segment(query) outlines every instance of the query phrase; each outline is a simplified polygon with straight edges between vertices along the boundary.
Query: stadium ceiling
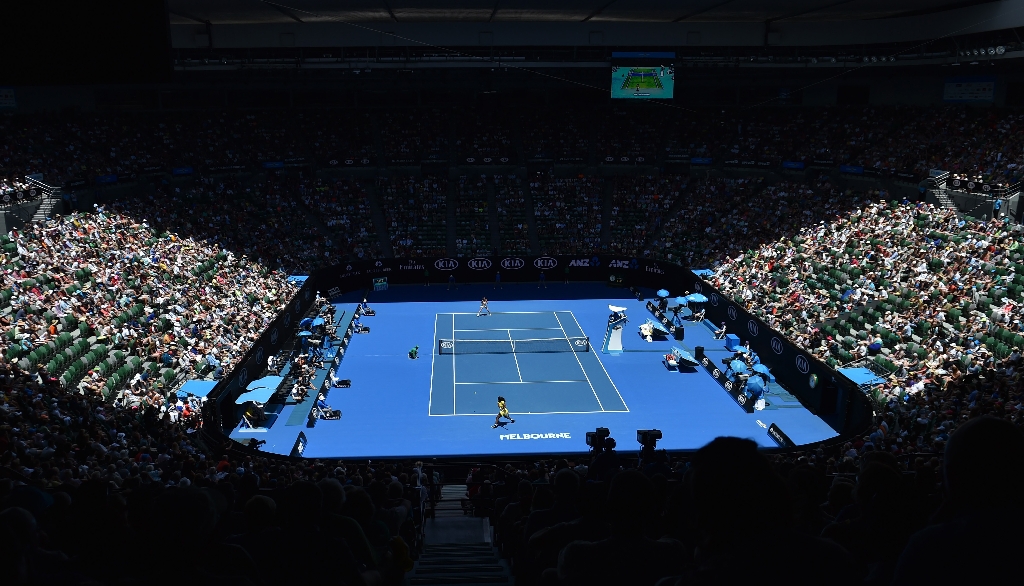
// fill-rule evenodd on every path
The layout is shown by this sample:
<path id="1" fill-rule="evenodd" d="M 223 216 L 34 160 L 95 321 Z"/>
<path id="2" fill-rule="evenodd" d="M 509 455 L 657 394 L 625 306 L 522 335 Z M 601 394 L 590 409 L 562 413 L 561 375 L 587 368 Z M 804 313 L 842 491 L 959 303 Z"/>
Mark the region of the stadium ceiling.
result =
<path id="1" fill-rule="evenodd" d="M 342 22 L 415 23 L 447 22 L 514 23 L 540 22 L 561 23 L 760 23 L 860 21 L 931 15 L 977 5 L 997 3 L 1001 0 L 486 0 L 167 0 L 171 25 L 209 24 L 214 25 L 247 25 Z"/>

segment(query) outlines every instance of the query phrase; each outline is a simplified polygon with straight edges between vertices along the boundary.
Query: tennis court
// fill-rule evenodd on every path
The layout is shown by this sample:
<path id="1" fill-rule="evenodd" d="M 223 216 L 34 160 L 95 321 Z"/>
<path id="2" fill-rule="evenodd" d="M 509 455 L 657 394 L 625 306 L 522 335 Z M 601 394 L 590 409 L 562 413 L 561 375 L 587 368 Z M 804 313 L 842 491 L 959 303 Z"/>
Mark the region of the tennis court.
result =
<path id="1" fill-rule="evenodd" d="M 658 71 L 654 68 L 633 68 L 628 71 L 622 85 L 622 89 L 632 89 L 638 87 L 642 89 L 664 89 L 659 78 Z"/>
<path id="2" fill-rule="evenodd" d="M 474 313 L 439 313 L 435 315 L 429 409 L 431 416 L 474 415 L 495 416 L 497 395 L 505 396 L 511 415 L 526 414 L 628 412 L 627 407 L 578 321 L 571 311 L 509 312 L 478 316 Z"/>

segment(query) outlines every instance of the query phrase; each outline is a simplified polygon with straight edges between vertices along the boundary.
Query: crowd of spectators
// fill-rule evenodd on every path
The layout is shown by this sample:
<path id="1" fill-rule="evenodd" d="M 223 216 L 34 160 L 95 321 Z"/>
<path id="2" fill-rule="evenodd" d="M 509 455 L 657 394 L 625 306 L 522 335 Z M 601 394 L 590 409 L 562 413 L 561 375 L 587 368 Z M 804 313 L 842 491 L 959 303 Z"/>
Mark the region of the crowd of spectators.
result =
<path id="1" fill-rule="evenodd" d="M 687 192 L 689 176 L 654 177 L 650 176 L 618 178 L 612 186 L 612 201 L 611 216 L 608 221 L 610 230 L 609 251 L 614 254 L 635 255 L 639 251 L 644 251 L 645 256 L 651 255 L 647 245 L 649 238 L 660 229 L 663 221 L 668 217 L 676 200 L 678 200 L 681 192 Z"/>
<path id="2" fill-rule="evenodd" d="M 0 206 L 4 206 L 15 203 L 37 199 L 42 195 L 41 191 L 24 181 L 17 179 L 0 178 Z"/>
<path id="3" fill-rule="evenodd" d="M 647 116 L 635 115 L 629 110 L 615 108 L 601 119 L 602 124 L 596 131 L 594 151 L 598 163 L 617 163 L 621 162 L 638 163 L 655 163 L 659 146 L 657 136 L 661 132 L 659 116 L 661 108 L 648 112 Z"/>
<path id="4" fill-rule="evenodd" d="M 831 365 L 868 362 L 879 375 L 871 393 L 892 423 L 923 432 L 913 440 L 917 446 L 943 440 L 956 422 L 956 415 L 962 408 L 1016 419 L 1024 404 L 1024 383 L 1019 372 L 1024 338 L 1021 334 L 1022 304 L 1022 231 L 1004 218 L 979 220 L 929 206 L 858 200 L 857 208 L 832 220 L 815 222 L 796 232 L 724 260 L 715 270 L 712 283 Z M 884 433 L 871 439 L 886 451 L 906 449 L 900 437 Z"/>
<path id="5" fill-rule="evenodd" d="M 408 176 L 380 178 L 377 183 L 377 193 L 383 209 L 394 254 L 399 257 L 445 256 L 447 252 L 447 227 L 448 183 L 446 179 L 430 176 L 420 178 Z"/>
<path id="6" fill-rule="evenodd" d="M 360 260 L 380 257 L 380 242 L 374 228 L 370 203 L 366 188 L 358 181 L 346 178 L 341 178 L 327 181 L 320 179 L 310 182 L 302 182 L 298 187 L 298 194 L 307 206 L 315 212 L 328 229 L 325 244 L 330 255 L 327 261 L 356 259 Z"/>
<path id="7" fill-rule="evenodd" d="M 539 159 L 567 163 L 587 162 L 590 154 L 592 118 L 583 110 L 575 108 L 565 112 L 533 111 L 524 112 L 520 117 L 519 126 L 524 155 L 528 159 Z"/>
<path id="8" fill-rule="evenodd" d="M 2 314 L 0 320 L 8 345 L 4 358 L 48 381 L 60 382 L 71 392 L 112 398 L 124 391 L 121 404 L 128 406 L 144 403 L 164 407 L 170 384 L 179 378 L 218 377 L 230 370 L 293 294 L 295 287 L 259 260 L 241 253 L 228 223 L 243 211 L 225 208 L 226 216 L 201 215 L 185 203 L 189 199 L 176 193 L 128 200 L 87 213 L 73 213 L 4 234 Z M 260 234 L 243 233 L 244 243 L 260 239 Z"/>
<path id="9" fill-rule="evenodd" d="M 1024 369 L 1024 233 L 1004 218 L 976 219 L 918 204 L 888 202 L 884 192 L 840 190 L 827 174 L 801 181 L 704 177 L 629 178 L 610 185 L 612 217 L 602 218 L 605 181 L 539 174 L 527 186 L 536 217 L 523 216 L 527 194 L 515 175 L 460 180 L 451 203 L 444 179 L 393 177 L 376 182 L 394 252 L 409 257 L 445 254 L 449 203 L 466 224 L 465 255 L 489 252 L 485 193 L 494 187 L 504 250 L 524 250 L 535 227 L 543 254 L 589 254 L 599 251 L 603 220 L 608 222 L 612 251 L 714 267 L 713 284 L 833 366 L 867 359 L 880 374 L 873 392 L 878 414 L 867 434 L 846 444 L 768 459 L 746 440 L 720 438 L 690 457 L 647 454 L 641 464 L 606 453 L 587 460 L 521 464 L 470 473 L 467 511 L 491 518 L 501 547 L 524 583 L 703 584 L 765 579 L 802 583 L 939 583 L 998 576 L 998 564 L 974 563 L 980 559 L 1012 559 L 1021 537 L 987 541 L 1019 517 L 1011 502 L 1022 486 Z M 187 563 L 170 560 L 165 577 L 202 582 L 281 583 L 331 578 L 346 584 L 398 584 L 410 566 L 411 520 L 434 480 L 418 465 L 307 461 L 284 465 L 253 452 L 227 454 L 198 431 L 191 405 L 169 392 L 175 380 L 220 377 L 231 369 L 296 290 L 285 278 L 338 260 L 378 255 L 366 190 L 356 181 L 313 179 L 298 173 L 255 180 L 207 177 L 26 226 L 2 237 L 0 320 L 8 346 L 0 356 L 0 552 L 17 583 L 148 582 L 151 560 L 130 552 L 114 563 L 110 549 L 142 540 L 188 551 Z M 681 131 L 662 147 L 694 156 L 820 157 L 882 169 L 941 168 L 1007 182 L 1019 178 L 1019 116 L 1011 113 L 896 108 L 784 112 L 775 122 L 728 115 L 665 123 Z M 228 166 L 341 152 L 366 156 L 372 135 L 308 116 L 293 128 L 288 119 L 227 113 L 200 117 L 4 117 L 3 172 L 43 171 L 64 179 L 106 173 L 131 175 L 164 165 Z M 444 116 L 429 113 L 421 120 L 394 113 L 384 123 L 385 155 L 446 158 L 449 127 Z M 555 131 L 530 125 L 522 129 L 525 152 L 571 157 L 589 149 L 588 129 L 577 115 Z M 331 563 L 265 564 L 261 561 L 307 544 L 332 552 Z M 601 135 L 596 150 L 647 154 L 646 146 Z M 758 544 L 781 543 L 803 555 L 765 555 Z M 505 135 L 479 139 L 480 129 L 458 139 L 507 146 Z M 743 508 L 755 493 L 774 505 Z M 624 113 L 616 132 L 640 127 Z M 951 562 L 941 557 L 951 546 L 964 555 Z"/>
<path id="10" fill-rule="evenodd" d="M 0 534 L 5 584 L 139 584 L 182 582 L 209 584 L 233 583 L 258 585 L 306 583 L 328 579 L 346 585 L 398 585 L 411 566 L 411 545 L 418 540 L 427 481 L 422 464 L 357 465 L 334 462 L 281 463 L 253 451 L 220 452 L 210 438 L 177 425 L 152 406 L 133 410 L 113 408 L 97 395 L 69 393 L 53 381 L 0 358 Z M 144 543 L 170 548 L 172 557 L 181 557 L 153 574 L 150 560 L 134 548 Z M 317 563 L 318 550 L 301 550 L 306 546 L 329 552 L 329 562 Z M 302 554 L 300 564 L 286 561 Z"/>
<path id="11" fill-rule="evenodd" d="M 456 127 L 457 136 L 455 145 L 459 156 L 458 163 L 471 162 L 479 164 L 485 163 L 484 159 L 490 158 L 492 163 L 500 163 L 503 157 L 507 161 L 515 161 L 517 157 L 517 150 L 513 137 L 513 132 L 506 119 L 499 114 L 470 110 L 460 114 Z"/>
<path id="12" fill-rule="evenodd" d="M 691 455 L 670 456 L 658 451 L 642 452 L 639 460 L 608 449 L 590 457 L 476 468 L 467 475 L 466 512 L 491 519 L 497 545 L 509 560 L 518 583 L 547 585 L 608 584 L 720 584 L 759 580 L 775 583 L 907 584 L 932 583 L 952 584 L 971 579 L 995 579 L 1004 571 L 961 555 L 942 561 L 952 551 L 984 552 L 986 544 L 972 542 L 986 531 L 1009 531 L 1019 514 L 1004 517 L 1005 504 L 984 495 L 1008 495 L 1024 487 L 1024 439 L 1018 425 L 975 411 L 956 413 L 956 431 L 949 430 L 940 443 L 899 452 L 884 451 L 869 441 L 774 457 L 763 456 L 750 439 L 718 438 Z M 919 430 L 894 426 L 887 431 L 898 437 L 913 437 Z M 1016 535 L 995 549 L 1009 553 L 1022 542 Z"/>
<path id="13" fill-rule="evenodd" d="M 597 178 L 581 175 L 577 177 L 565 178 L 556 177 L 552 174 L 537 174 L 530 183 L 530 187 L 534 209 L 534 224 L 536 228 L 542 254 L 590 254 L 601 249 L 602 193 L 605 183 Z"/>
<path id="14" fill-rule="evenodd" d="M 549 105 L 491 115 L 478 112 L 458 114 L 442 109 L 401 110 L 383 113 L 339 111 L 271 113 L 236 112 L 133 114 L 6 115 L 0 118 L 0 131 L 8 138 L 0 148 L 0 175 L 13 176 L 39 172 L 60 184 L 114 174 L 122 181 L 186 166 L 203 171 L 258 167 L 267 162 L 281 161 L 325 167 L 369 164 L 379 161 L 418 165 L 424 161 L 450 161 L 454 152 L 460 158 L 511 157 L 597 164 L 641 157 L 653 164 L 659 158 L 708 157 L 717 161 L 752 160 L 777 166 L 783 161 L 862 166 L 873 171 L 909 173 L 921 177 L 936 168 L 984 178 L 993 183 L 1014 183 L 1022 178 L 1021 115 L 1015 111 L 956 107 L 924 108 L 905 106 L 839 107 L 710 111 L 697 116 L 670 108 L 637 108 Z"/>
<path id="15" fill-rule="evenodd" d="M 514 175 L 494 175 L 493 178 L 499 223 L 499 231 L 501 246 L 501 253 L 506 254 L 527 254 L 530 250 L 529 227 L 530 219 L 526 213 L 527 206 L 521 179 Z"/>
<path id="16" fill-rule="evenodd" d="M 421 161 L 435 160 L 440 161 L 450 161 L 449 145 L 450 125 L 446 112 L 434 111 L 401 111 L 385 113 L 381 121 L 381 135 L 384 145 L 384 156 L 387 161 L 396 162 L 400 161 L 404 164 L 419 165 Z"/>
<path id="17" fill-rule="evenodd" d="M 488 187 L 486 174 L 476 177 L 461 176 L 455 186 L 456 254 L 460 257 L 469 257 L 488 256 L 492 255 L 490 219 L 488 204 Z"/>

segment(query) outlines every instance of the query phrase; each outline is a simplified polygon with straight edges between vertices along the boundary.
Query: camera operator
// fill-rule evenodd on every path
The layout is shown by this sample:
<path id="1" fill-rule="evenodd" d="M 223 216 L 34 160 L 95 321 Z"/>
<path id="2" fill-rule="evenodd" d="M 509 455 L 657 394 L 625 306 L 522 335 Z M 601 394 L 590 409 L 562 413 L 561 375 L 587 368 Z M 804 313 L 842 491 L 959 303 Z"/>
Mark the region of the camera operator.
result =
<path id="1" fill-rule="evenodd" d="M 620 464 L 617 452 L 615 451 L 616 443 L 615 439 L 611 437 L 607 437 L 603 441 L 600 447 L 595 449 L 595 455 L 588 469 L 587 476 L 587 480 L 602 481 L 610 481 L 620 469 Z"/>

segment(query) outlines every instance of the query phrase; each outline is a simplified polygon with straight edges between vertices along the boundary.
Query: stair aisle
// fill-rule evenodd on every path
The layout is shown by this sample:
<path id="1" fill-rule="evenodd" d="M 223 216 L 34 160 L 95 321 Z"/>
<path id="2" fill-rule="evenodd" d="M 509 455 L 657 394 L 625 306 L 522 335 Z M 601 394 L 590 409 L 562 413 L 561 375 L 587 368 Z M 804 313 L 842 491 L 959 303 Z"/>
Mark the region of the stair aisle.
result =
<path id="1" fill-rule="evenodd" d="M 441 491 L 441 500 L 437 502 L 433 517 L 426 520 L 424 546 L 412 571 L 406 577 L 406 582 L 409 586 L 454 585 L 466 586 L 504 584 L 514 584 L 510 568 L 491 542 L 491 528 L 487 519 L 465 515 L 461 504 L 466 492 L 466 485 L 444 485 Z"/>
<path id="2" fill-rule="evenodd" d="M 537 219 L 535 213 L 534 201 L 532 195 L 532 190 L 525 184 L 522 189 L 525 201 L 525 213 L 527 220 L 528 234 L 531 250 L 531 254 L 536 255 L 542 254 L 540 244 L 539 235 L 537 229 Z M 528 176 L 524 168 L 521 175 Z"/>
<path id="3" fill-rule="evenodd" d="M 372 220 L 379 239 L 379 243 L 382 251 L 385 258 L 395 258 L 386 218 L 378 197 L 376 186 L 373 182 L 367 182 L 366 187 L 367 197 L 370 205 Z"/>
<path id="4" fill-rule="evenodd" d="M 425 545 L 424 549 L 410 574 L 406 576 L 409 586 L 446 585 L 459 585 L 464 586 L 506 584 L 514 584 L 510 569 L 505 561 L 500 558 L 496 549 L 489 543 L 438 543 Z"/>
<path id="5" fill-rule="evenodd" d="M 447 256 L 454 257 L 458 255 L 456 221 L 457 221 L 456 192 L 456 187 L 453 181 L 449 181 L 447 185 L 446 198 L 447 203 L 446 210 L 446 246 Z"/>
<path id="6" fill-rule="evenodd" d="M 494 185 L 493 178 L 489 178 L 486 182 L 487 202 L 487 209 L 489 222 L 491 243 L 493 254 L 498 255 L 501 250 L 501 238 L 499 222 L 498 204 Z"/>
<path id="7" fill-rule="evenodd" d="M 61 198 L 58 196 L 48 196 L 43 198 L 39 207 L 35 212 L 32 219 L 33 222 L 40 222 L 49 218 L 53 209 L 61 202 Z"/>
<path id="8" fill-rule="evenodd" d="M 610 179 L 604 182 L 602 198 L 602 223 L 600 235 L 600 240 L 602 252 L 607 252 L 611 239 L 611 224 L 614 194 L 617 184 L 616 180 Z"/>

